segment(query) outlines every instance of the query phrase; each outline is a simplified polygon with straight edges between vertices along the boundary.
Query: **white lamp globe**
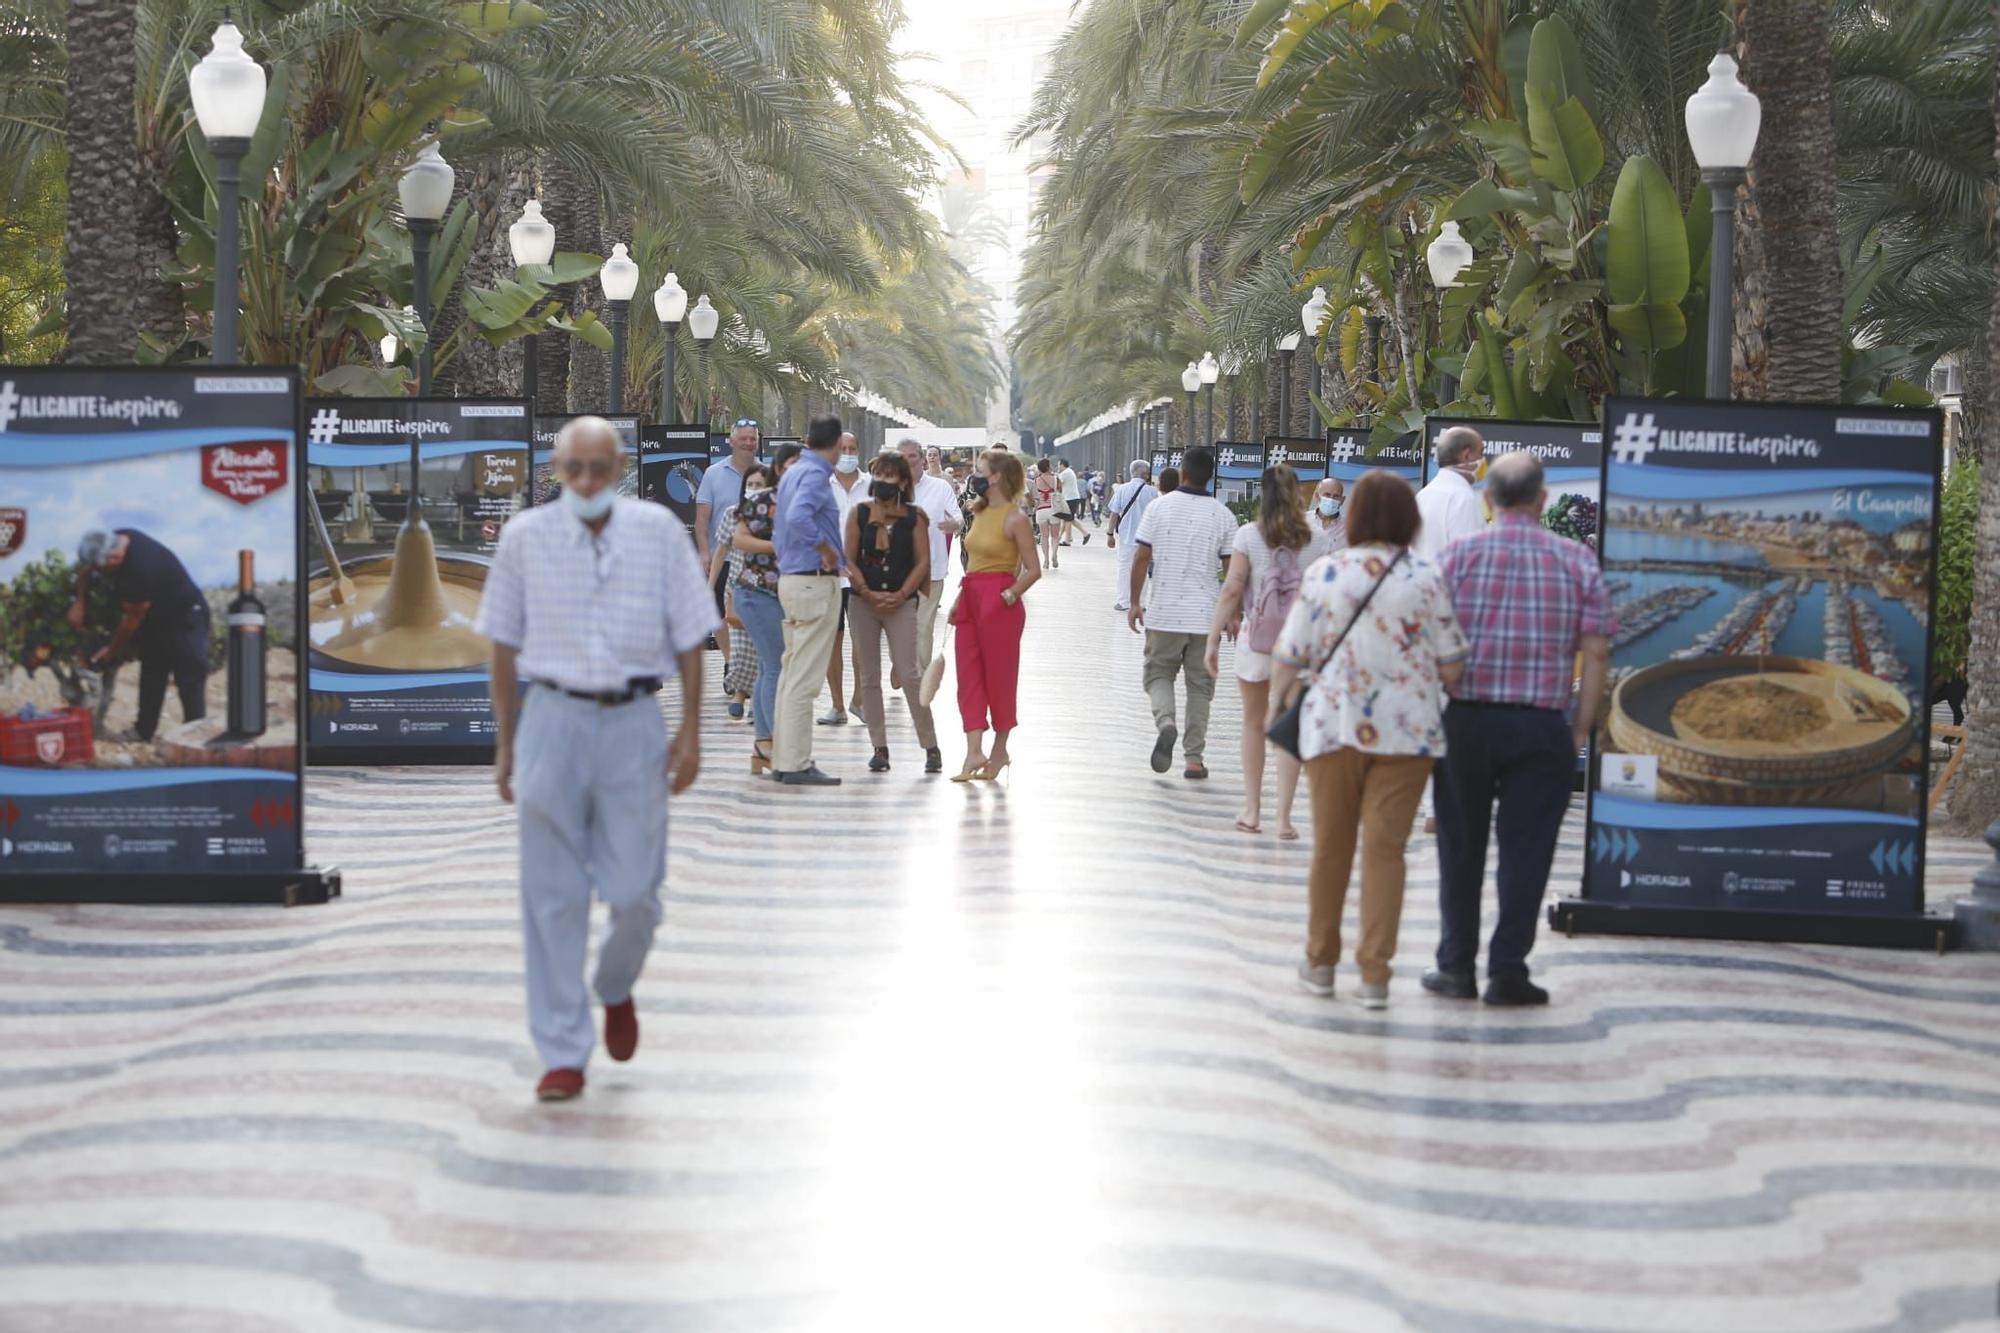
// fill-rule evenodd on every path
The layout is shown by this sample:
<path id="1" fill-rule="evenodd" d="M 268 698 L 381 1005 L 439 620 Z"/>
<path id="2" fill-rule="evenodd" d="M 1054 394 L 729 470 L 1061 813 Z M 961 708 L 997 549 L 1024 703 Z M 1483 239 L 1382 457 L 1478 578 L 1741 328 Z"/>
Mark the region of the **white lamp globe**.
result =
<path id="1" fill-rule="evenodd" d="M 511 254 L 516 266 L 545 265 L 551 261 L 555 249 L 556 237 L 554 226 L 546 220 L 538 200 L 530 200 L 525 204 L 521 217 L 510 226 L 508 236 Z"/>
<path id="2" fill-rule="evenodd" d="M 434 222 L 442 219 L 449 206 L 455 177 L 454 169 L 443 158 L 434 139 L 404 171 L 399 181 L 398 188 L 405 220 Z"/>
<path id="3" fill-rule="evenodd" d="M 1295 351 L 1300 345 L 1302 338 L 1301 332 L 1296 331 L 1288 333 L 1280 338 L 1277 343 L 1278 349 L 1287 353 Z"/>
<path id="4" fill-rule="evenodd" d="M 1308 337 L 1316 337 L 1325 318 L 1328 302 L 1327 294 L 1324 287 L 1315 287 L 1310 298 L 1301 308 L 1301 324 L 1304 335 Z"/>
<path id="5" fill-rule="evenodd" d="M 233 23 L 225 20 L 213 33 L 211 51 L 188 73 L 189 90 L 200 128 L 208 140 L 252 137 L 260 120 L 266 93 L 266 75 L 264 69 L 244 52 L 242 33 Z"/>
<path id="6" fill-rule="evenodd" d="M 1198 363 L 1190 361 L 1181 376 L 1181 383 L 1184 391 L 1191 394 L 1197 391 L 1201 384 L 1201 375 Z"/>
<path id="7" fill-rule="evenodd" d="M 705 292 L 698 299 L 693 309 L 688 312 L 688 321 L 691 333 L 697 342 L 705 344 L 715 337 L 719 320 L 719 313 L 712 306 Z"/>
<path id="8" fill-rule="evenodd" d="M 1427 263 L 1434 283 L 1439 288 L 1457 287 L 1459 275 L 1470 265 L 1474 257 L 1472 247 L 1461 235 L 1457 221 L 1446 221 L 1426 252 Z"/>
<path id="9" fill-rule="evenodd" d="M 1739 169 L 1749 166 L 1761 126 L 1761 105 L 1759 99 L 1739 80 L 1737 63 L 1727 51 L 1718 52 L 1708 65 L 1708 80 L 1690 97 L 1685 106 L 1685 125 L 1694 157 L 1702 169 Z"/>
<path id="10" fill-rule="evenodd" d="M 1205 385 L 1212 385 L 1219 379 L 1220 369 L 1215 357 L 1212 353 L 1204 353 L 1198 367 L 1198 371 L 1200 382 Z"/>
<path id="11" fill-rule="evenodd" d="M 662 324 L 676 325 L 686 317 L 688 298 L 675 273 L 669 272 L 653 296 L 653 300 L 657 316 Z"/>
<path id="12" fill-rule="evenodd" d="M 606 299 L 610 301 L 629 301 L 636 292 L 639 279 L 638 265 L 630 259 L 626 244 L 616 243 L 609 258 L 600 271 L 600 282 Z"/>
<path id="13" fill-rule="evenodd" d="M 400 349 L 400 342 L 397 336 L 392 332 L 383 335 L 379 342 L 379 348 L 384 365 L 393 365 Z"/>

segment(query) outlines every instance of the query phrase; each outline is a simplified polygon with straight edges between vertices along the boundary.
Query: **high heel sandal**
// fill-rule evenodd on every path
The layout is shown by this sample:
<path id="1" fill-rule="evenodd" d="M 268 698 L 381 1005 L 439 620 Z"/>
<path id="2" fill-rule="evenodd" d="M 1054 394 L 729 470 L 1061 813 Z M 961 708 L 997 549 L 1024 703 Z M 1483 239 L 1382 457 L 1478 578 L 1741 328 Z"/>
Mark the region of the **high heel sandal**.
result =
<path id="1" fill-rule="evenodd" d="M 983 761 L 982 764 L 971 767 L 951 776 L 949 780 L 954 783 L 968 783 L 980 777 L 984 767 Z"/>
<path id="2" fill-rule="evenodd" d="M 974 779 L 981 781 L 995 781 L 999 778 L 1000 774 L 1011 762 L 1011 755 L 996 762 L 990 759 L 973 774 Z"/>
<path id="3" fill-rule="evenodd" d="M 772 765 L 772 756 L 764 750 L 761 743 L 753 741 L 753 750 L 750 760 L 750 770 L 753 776 L 758 776 L 770 769 Z"/>

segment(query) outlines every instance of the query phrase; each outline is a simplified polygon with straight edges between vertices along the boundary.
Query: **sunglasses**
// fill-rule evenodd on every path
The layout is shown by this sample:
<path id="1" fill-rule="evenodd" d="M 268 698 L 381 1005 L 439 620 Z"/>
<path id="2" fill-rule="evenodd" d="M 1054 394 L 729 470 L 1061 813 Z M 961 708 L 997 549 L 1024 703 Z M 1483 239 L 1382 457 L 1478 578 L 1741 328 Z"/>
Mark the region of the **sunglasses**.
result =
<path id="1" fill-rule="evenodd" d="M 599 458 L 586 461 L 572 458 L 564 461 L 561 470 L 564 478 L 573 479 L 586 474 L 596 479 L 609 479 L 614 473 L 616 465 L 613 460 Z"/>
<path id="2" fill-rule="evenodd" d="M 736 420 L 733 424 L 733 428 L 759 428 L 759 423 L 756 419 L 748 418 L 742 418 Z"/>

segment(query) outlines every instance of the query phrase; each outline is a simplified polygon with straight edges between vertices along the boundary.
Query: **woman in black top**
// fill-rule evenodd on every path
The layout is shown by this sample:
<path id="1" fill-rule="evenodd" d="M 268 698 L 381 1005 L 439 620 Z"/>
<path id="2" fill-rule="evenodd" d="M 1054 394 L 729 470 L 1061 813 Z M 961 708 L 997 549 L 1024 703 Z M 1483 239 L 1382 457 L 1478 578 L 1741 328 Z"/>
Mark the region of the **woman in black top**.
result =
<path id="1" fill-rule="evenodd" d="M 887 634 L 893 667 L 901 683 L 917 735 L 926 752 L 926 773 L 943 771 L 931 711 L 920 698 L 925 664 L 917 660 L 917 594 L 930 580 L 927 516 L 914 502 L 915 479 L 900 452 L 877 456 L 870 468 L 869 498 L 855 505 L 847 516 L 844 539 L 847 575 L 853 590 L 849 613 L 864 713 L 874 751 L 868 768 L 877 773 L 890 768 L 881 680 L 881 640 Z"/>

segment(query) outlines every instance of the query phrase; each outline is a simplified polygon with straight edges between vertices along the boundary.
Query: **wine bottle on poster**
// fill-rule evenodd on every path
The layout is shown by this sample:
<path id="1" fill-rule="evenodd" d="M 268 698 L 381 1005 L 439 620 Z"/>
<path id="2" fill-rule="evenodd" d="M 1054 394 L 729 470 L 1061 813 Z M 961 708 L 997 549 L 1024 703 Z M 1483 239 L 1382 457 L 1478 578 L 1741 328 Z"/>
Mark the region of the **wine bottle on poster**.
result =
<path id="1" fill-rule="evenodd" d="M 266 731 L 266 607 L 256 596 L 254 576 L 254 551 L 242 549 L 239 553 L 239 589 L 228 610 L 227 673 L 227 719 L 229 732 L 240 737 L 255 737 Z"/>

